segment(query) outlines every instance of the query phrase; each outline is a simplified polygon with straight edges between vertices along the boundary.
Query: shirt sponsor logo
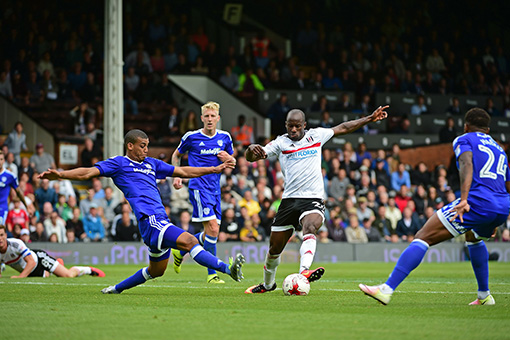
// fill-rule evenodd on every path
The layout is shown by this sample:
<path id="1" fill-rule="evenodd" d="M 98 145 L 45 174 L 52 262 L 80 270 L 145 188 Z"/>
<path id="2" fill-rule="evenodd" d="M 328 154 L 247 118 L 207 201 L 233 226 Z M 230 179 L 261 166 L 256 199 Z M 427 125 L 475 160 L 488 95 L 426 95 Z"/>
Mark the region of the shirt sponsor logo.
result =
<path id="1" fill-rule="evenodd" d="M 135 172 L 138 172 L 143 173 L 147 175 L 151 175 L 155 176 L 155 172 L 151 169 L 145 169 L 137 168 L 133 168 L 134 173 Z"/>
<path id="2" fill-rule="evenodd" d="M 218 154 L 221 150 L 221 148 L 215 148 L 211 149 L 201 149 L 200 154 L 210 154 L 214 155 Z"/>
<path id="3" fill-rule="evenodd" d="M 306 149 L 304 150 L 299 151 L 289 154 L 288 160 L 289 159 L 296 159 L 307 158 L 312 157 L 318 154 L 318 150 L 314 149 Z"/>

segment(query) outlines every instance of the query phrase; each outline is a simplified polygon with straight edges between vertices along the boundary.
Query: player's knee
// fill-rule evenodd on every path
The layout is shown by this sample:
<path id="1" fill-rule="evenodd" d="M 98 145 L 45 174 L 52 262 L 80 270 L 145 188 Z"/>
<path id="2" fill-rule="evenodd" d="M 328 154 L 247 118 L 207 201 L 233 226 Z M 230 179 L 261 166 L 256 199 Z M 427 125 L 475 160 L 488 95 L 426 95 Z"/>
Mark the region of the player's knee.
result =
<path id="1" fill-rule="evenodd" d="M 219 233 L 219 226 L 216 220 L 211 220 L 204 224 L 204 230 L 206 235 L 214 237 L 218 237 Z"/>
<path id="2" fill-rule="evenodd" d="M 190 234 L 186 232 L 180 235 L 177 243 L 180 250 L 188 251 L 189 252 L 198 242 L 197 238 L 193 235 Z"/>

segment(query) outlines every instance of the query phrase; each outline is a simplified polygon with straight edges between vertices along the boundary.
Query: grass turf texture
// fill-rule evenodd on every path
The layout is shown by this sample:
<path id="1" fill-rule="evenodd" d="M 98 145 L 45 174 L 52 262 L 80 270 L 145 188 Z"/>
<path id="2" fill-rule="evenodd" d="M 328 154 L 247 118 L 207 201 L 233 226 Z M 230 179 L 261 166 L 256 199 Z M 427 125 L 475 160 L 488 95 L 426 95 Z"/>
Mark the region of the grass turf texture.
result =
<path id="1" fill-rule="evenodd" d="M 243 292 L 248 286 L 262 282 L 262 265 L 248 264 L 243 269 L 245 280 L 239 284 L 223 274 L 225 285 L 206 285 L 206 269 L 193 264 L 184 264 L 181 274 L 175 274 L 170 266 L 163 277 L 117 295 L 102 295 L 100 289 L 120 281 L 138 270 L 140 266 L 99 266 L 107 273 L 105 278 L 84 277 L 71 279 L 49 278 L 9 279 L 15 272 L 8 267 L 0 281 L 0 303 L 3 313 L 0 339 L 287 339 L 430 339 L 510 339 L 510 265 L 506 263 L 490 263 L 491 291 L 496 301 L 496 306 L 468 306 L 476 297 L 476 282 L 469 262 L 440 264 L 422 264 L 399 288 L 388 306 L 383 306 L 363 294 L 357 287 L 358 283 L 376 284 L 384 281 L 394 265 L 392 263 L 356 263 L 323 264 L 327 271 L 321 280 L 311 284 L 310 296 L 284 296 L 280 285 L 285 276 L 297 270 L 298 264 L 280 264 L 277 275 L 278 290 L 260 295 L 248 295 Z"/>

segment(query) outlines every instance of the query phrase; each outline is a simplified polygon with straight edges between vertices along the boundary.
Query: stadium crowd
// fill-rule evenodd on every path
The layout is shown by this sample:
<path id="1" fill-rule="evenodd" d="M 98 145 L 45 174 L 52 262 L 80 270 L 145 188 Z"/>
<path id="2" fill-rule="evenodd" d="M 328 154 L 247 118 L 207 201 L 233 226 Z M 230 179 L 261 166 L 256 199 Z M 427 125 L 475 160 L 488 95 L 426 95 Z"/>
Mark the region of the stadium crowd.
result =
<path id="1" fill-rule="evenodd" d="M 372 112 L 377 92 L 395 92 L 413 94 L 420 98 L 426 93 L 487 95 L 487 111 L 493 116 L 510 116 L 510 65 L 500 36 L 466 18 L 462 25 L 444 19 L 436 13 L 449 13 L 452 5 L 445 2 L 432 13 L 427 2 L 416 3 L 414 19 L 391 9 L 385 19 L 376 18 L 381 12 L 381 5 L 365 6 L 361 17 L 367 19 L 363 24 L 332 20 L 333 13 L 317 19 L 306 2 L 283 1 L 275 5 L 278 25 L 274 29 L 292 38 L 294 55 L 287 59 L 283 49 L 276 48 L 263 31 L 257 33 L 239 54 L 233 45 L 221 52 L 202 26 L 191 26 L 189 8 L 169 3 L 126 1 L 123 32 L 125 53 L 124 81 L 126 117 L 140 117 L 163 112 L 167 123 L 154 133 L 157 139 L 176 143 L 186 131 L 200 128 L 196 112 L 182 112 L 173 100 L 168 74 L 205 74 L 252 104 L 257 92 L 266 89 L 303 89 L 354 92 L 354 101 L 343 100 L 339 106 L 331 107 L 322 99 L 306 110 L 324 113 L 321 127 L 332 123 L 326 113 L 330 111 Z M 56 103 L 65 103 L 73 123 L 72 134 L 83 137 L 85 147 L 81 155 L 82 166 L 90 166 L 103 157 L 101 152 L 103 61 L 103 17 L 83 3 L 80 11 L 72 4 L 35 4 L 29 8 L 20 2 L 6 1 L 1 4 L 0 48 L 0 94 L 30 112 L 32 106 L 42 106 L 51 111 Z M 400 161 L 398 144 L 390 150 L 368 151 L 364 143 L 354 146 L 348 143 L 340 150 L 324 149 L 323 168 L 327 207 L 326 220 L 320 234 L 320 242 L 409 242 L 434 211 L 454 199 L 458 190 L 456 164 L 430 169 L 422 162 L 414 168 Z M 94 180 L 83 199 L 69 181 L 38 180 L 37 174 L 56 165 L 50 152 L 38 143 L 31 158 L 21 156 L 28 148 L 17 125 L 4 143 L 5 170 L 16 174 L 27 202 L 26 209 L 13 195 L 6 223 L 10 234 L 30 242 L 47 241 L 54 242 L 140 241 L 137 222 L 128 204 L 117 199 L 110 187 L 103 188 L 100 180 Z M 254 140 L 242 121 L 232 133 L 238 143 L 237 168 L 222 175 L 222 220 L 219 240 L 251 242 L 264 240 L 281 199 L 283 175 L 277 159 L 248 163 L 242 153 L 243 148 Z M 158 182 L 162 199 L 173 222 L 192 233 L 197 226 L 192 224 L 187 190 L 174 190 L 169 179 Z M 291 104 L 279 102 L 266 114 L 278 123 Z M 495 240 L 509 242 L 510 219 L 497 233 Z M 419 101 L 408 114 L 427 114 L 427 105 Z M 446 128 L 443 141 L 450 142 L 459 133 Z M 462 115 L 455 102 L 444 111 L 454 115 Z M 490 97 L 503 97 L 503 107 L 493 107 Z M 151 17 L 139 16 L 142 7 Z"/>
<path id="2" fill-rule="evenodd" d="M 341 150 L 325 149 L 322 156 L 326 208 L 326 220 L 319 233 L 319 240 L 324 243 L 335 242 L 363 243 L 370 242 L 410 242 L 415 234 L 436 210 L 453 201 L 458 193 L 458 174 L 454 164 L 447 168 L 442 165 L 430 170 L 422 161 L 414 169 L 400 161 L 400 148 L 396 143 L 389 152 L 379 148 L 373 155 L 361 143 L 355 151 L 349 142 Z M 11 196 L 6 223 L 9 233 L 28 242 L 46 241 L 63 243 L 74 242 L 140 241 L 136 220 L 127 201 L 118 201 L 111 187 L 103 187 L 101 180 L 94 178 L 82 199 L 69 180 L 50 181 L 38 179 L 37 164 L 22 156 L 22 165 L 18 169 L 19 186 L 25 197 L 27 209 L 15 195 Z M 221 206 L 223 218 L 221 223 L 219 242 L 231 241 L 254 242 L 263 240 L 270 234 L 270 225 L 280 203 L 283 190 L 283 175 L 277 159 L 262 160 L 252 163 L 247 162 L 242 152 L 237 152 L 237 168 L 225 170 L 221 177 Z M 158 186 L 163 203 L 172 221 L 182 228 L 192 233 L 199 231 L 200 225 L 191 223 L 190 207 L 188 190 L 174 190 L 170 178 L 159 181 Z M 495 240 L 505 242 L 510 241 L 510 220 L 497 231 Z M 4 170 L 13 173 L 12 164 L 5 161 Z M 7 145 L 2 148 L 10 155 Z"/>

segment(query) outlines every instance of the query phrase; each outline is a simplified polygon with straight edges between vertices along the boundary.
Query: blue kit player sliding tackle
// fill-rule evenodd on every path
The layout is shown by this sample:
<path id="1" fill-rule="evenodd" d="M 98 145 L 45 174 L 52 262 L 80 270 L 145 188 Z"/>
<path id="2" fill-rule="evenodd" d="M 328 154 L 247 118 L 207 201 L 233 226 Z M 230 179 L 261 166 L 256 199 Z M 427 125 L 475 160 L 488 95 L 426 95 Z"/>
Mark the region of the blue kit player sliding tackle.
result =
<path id="1" fill-rule="evenodd" d="M 465 117 L 464 134 L 456 138 L 453 143 L 453 147 L 456 157 L 460 175 L 461 197 L 437 211 L 417 234 L 415 239 L 401 255 L 393 271 L 385 283 L 377 286 L 368 286 L 360 283 L 359 287 L 364 293 L 385 305 L 389 303 L 393 292 L 398 286 L 420 263 L 431 246 L 465 233 L 472 265 L 478 285 L 478 298 L 469 305 L 494 305 L 495 301 L 489 290 L 488 252 L 483 240 L 489 239 L 493 233 L 494 229 L 505 222 L 510 211 L 510 173 L 508 167 L 508 160 L 504 150 L 489 136 L 490 115 L 481 108 L 473 108 L 466 113 Z"/>
<path id="2" fill-rule="evenodd" d="M 205 250 L 198 242 L 194 236 L 177 227 L 170 222 L 163 206 L 156 184 L 156 179 L 161 179 L 172 176 L 176 177 L 191 178 L 214 173 L 219 173 L 227 167 L 234 167 L 234 163 L 229 160 L 215 167 L 175 167 L 159 160 L 147 157 L 149 141 L 147 135 L 141 130 L 136 129 L 128 131 L 123 142 L 126 149 L 126 156 L 116 156 L 97 163 L 92 167 L 75 169 L 64 171 L 49 170 L 41 174 L 39 178 L 53 179 L 87 180 L 99 176 L 111 177 L 115 184 L 123 193 L 135 212 L 142 237 L 149 250 L 149 266 L 140 270 L 130 277 L 114 286 L 107 287 L 101 291 L 105 294 L 117 294 L 123 291 L 144 283 L 148 280 L 163 275 L 166 270 L 171 248 L 187 251 L 196 262 L 206 267 L 215 269 L 231 276 L 235 281 L 239 281 L 243 278 L 241 268 L 245 260 L 242 254 L 238 254 L 228 265 Z"/>

